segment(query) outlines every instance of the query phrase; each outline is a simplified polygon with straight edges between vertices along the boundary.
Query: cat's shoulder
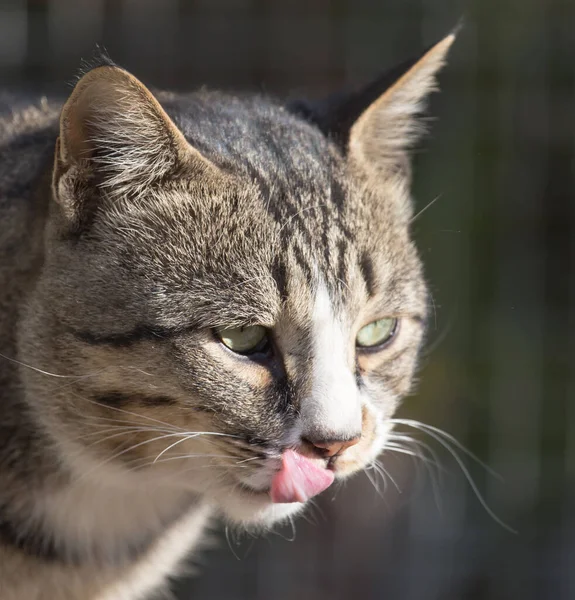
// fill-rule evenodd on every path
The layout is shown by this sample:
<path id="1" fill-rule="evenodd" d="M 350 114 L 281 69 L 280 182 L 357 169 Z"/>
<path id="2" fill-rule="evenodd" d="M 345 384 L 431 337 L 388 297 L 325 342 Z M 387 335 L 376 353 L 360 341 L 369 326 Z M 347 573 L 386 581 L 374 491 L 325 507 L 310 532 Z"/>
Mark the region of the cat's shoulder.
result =
<path id="1" fill-rule="evenodd" d="M 0 91 L 0 205 L 5 207 L 10 199 L 26 197 L 28 190 L 44 167 L 51 159 L 58 128 L 58 120 L 62 102 L 50 100 L 44 96 L 33 96 L 23 93 Z"/>
<path id="2" fill-rule="evenodd" d="M 1 149 L 27 135 L 36 134 L 40 138 L 43 131 L 47 135 L 56 131 L 58 118 L 62 103 L 56 100 L 51 100 L 44 96 L 36 96 L 23 92 L 12 92 L 0 90 L 0 145 Z"/>

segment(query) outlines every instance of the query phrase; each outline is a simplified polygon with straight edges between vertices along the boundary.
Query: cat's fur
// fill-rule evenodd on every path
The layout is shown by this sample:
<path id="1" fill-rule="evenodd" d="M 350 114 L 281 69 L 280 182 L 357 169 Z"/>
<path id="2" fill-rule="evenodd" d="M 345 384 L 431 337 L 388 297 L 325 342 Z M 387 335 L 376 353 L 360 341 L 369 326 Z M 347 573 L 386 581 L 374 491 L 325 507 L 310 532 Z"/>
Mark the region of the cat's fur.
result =
<path id="1" fill-rule="evenodd" d="M 197 543 L 208 518 L 215 514 L 239 525 L 265 527 L 302 509 L 300 504 L 271 504 L 267 491 L 283 450 L 291 446 L 325 464 L 311 440 L 344 440 L 361 435 L 361 441 L 329 463 L 339 479 L 368 465 L 383 448 L 390 425 L 386 422 L 411 384 L 426 313 L 426 291 L 419 260 L 408 230 L 411 217 L 407 152 L 419 129 L 417 117 L 453 38 L 452 34 L 391 78 L 380 80 L 362 93 L 333 99 L 320 109 L 303 103 L 287 107 L 264 98 L 242 98 L 207 92 L 152 95 L 138 80 L 115 66 L 105 64 L 85 72 L 65 106 L 6 99 L 0 107 L 0 596 L 1 600 L 140 599 L 161 588 Z M 265 363 L 232 354 L 216 340 L 213 327 L 259 324 L 273 329 L 276 357 Z M 388 315 L 398 317 L 401 325 L 391 344 L 377 352 L 356 353 L 353 343 L 359 327 Z"/>

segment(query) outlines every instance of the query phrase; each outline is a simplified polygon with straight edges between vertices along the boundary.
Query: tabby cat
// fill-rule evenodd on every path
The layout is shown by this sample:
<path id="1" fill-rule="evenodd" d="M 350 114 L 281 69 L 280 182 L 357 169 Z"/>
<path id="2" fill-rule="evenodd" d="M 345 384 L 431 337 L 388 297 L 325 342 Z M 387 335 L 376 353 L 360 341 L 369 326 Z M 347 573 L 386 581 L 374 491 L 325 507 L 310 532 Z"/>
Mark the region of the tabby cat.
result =
<path id="1" fill-rule="evenodd" d="M 33 104 L 3 96 L 0 115 L 0 594 L 1 600 L 136 600 L 160 592 L 199 543 L 207 522 L 214 516 L 241 527 L 264 529 L 303 510 L 309 498 L 370 464 L 384 448 L 392 427 L 390 417 L 411 385 L 426 318 L 427 299 L 421 264 L 409 234 L 411 217 L 409 150 L 421 130 L 419 115 L 453 39 L 453 33 L 417 58 L 386 74 L 361 91 L 334 96 L 322 103 L 281 103 L 262 97 L 241 97 L 206 91 L 187 94 L 151 93 L 138 79 L 105 59 L 85 71 L 64 106 L 44 100 Z"/>

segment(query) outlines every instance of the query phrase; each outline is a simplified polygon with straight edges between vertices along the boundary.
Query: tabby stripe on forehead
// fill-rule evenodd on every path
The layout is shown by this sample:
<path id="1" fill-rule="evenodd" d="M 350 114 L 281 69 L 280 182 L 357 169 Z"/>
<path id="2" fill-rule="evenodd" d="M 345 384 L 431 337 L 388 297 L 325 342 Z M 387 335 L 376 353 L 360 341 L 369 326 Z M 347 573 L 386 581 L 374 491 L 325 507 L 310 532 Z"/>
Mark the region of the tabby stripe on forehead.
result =
<path id="1" fill-rule="evenodd" d="M 367 253 L 363 253 L 360 260 L 360 268 L 369 296 L 374 296 L 376 292 L 376 280 L 374 270 L 373 262 L 371 258 Z"/>
<path id="2" fill-rule="evenodd" d="M 284 227 L 290 223 L 293 230 L 297 230 L 308 245 L 310 245 L 314 237 L 310 227 L 314 220 L 309 217 L 316 215 L 315 214 L 318 208 L 315 204 L 302 207 L 294 207 L 295 211 L 287 216 L 281 226 Z"/>
<path id="3" fill-rule="evenodd" d="M 94 396 L 94 400 L 101 404 L 105 404 L 109 406 L 122 406 L 130 404 L 137 404 L 151 406 L 172 405 L 177 404 L 176 400 L 167 396 L 161 395 L 148 395 L 139 393 L 133 394 L 118 392 L 111 392 L 104 394 L 99 394 Z"/>
<path id="4" fill-rule="evenodd" d="M 337 179 L 332 179 L 330 190 L 330 196 L 332 203 L 336 208 L 334 216 L 334 220 L 341 234 L 348 240 L 353 240 L 353 233 L 343 217 L 345 204 L 347 195 L 346 196 L 346 191 L 342 184 Z"/>
<path id="5" fill-rule="evenodd" d="M 307 244 L 311 243 L 315 236 L 310 227 L 313 220 L 308 217 L 314 215 L 318 207 L 317 201 L 313 201 L 307 205 L 302 205 L 299 201 L 295 202 L 285 190 L 275 187 L 273 191 L 276 201 L 273 203 L 268 203 L 268 210 L 280 227 L 282 248 L 286 249 L 289 244 L 291 236 L 297 231 L 304 239 Z"/>
<path id="6" fill-rule="evenodd" d="M 276 258 L 273 265 L 272 270 L 272 275 L 275 281 L 280 294 L 282 301 L 286 299 L 287 295 L 287 281 L 288 275 L 286 267 L 284 263 L 277 258 Z"/>
<path id="7" fill-rule="evenodd" d="M 344 286 L 347 282 L 346 260 L 346 253 L 348 249 L 348 242 L 342 238 L 337 241 L 338 255 L 338 264 L 337 275 L 338 279 Z"/>
<path id="8" fill-rule="evenodd" d="M 325 267 L 329 269 L 331 262 L 331 253 L 329 235 L 330 230 L 332 226 L 332 208 L 329 204 L 321 207 L 320 216 L 321 214 L 321 244 L 323 247 L 323 251 L 325 263 Z"/>
<path id="9" fill-rule="evenodd" d="M 296 261 L 309 281 L 313 280 L 313 274 L 311 266 L 307 260 L 306 260 L 303 252 L 299 245 L 295 244 L 293 246 L 293 251 L 294 257 Z"/>

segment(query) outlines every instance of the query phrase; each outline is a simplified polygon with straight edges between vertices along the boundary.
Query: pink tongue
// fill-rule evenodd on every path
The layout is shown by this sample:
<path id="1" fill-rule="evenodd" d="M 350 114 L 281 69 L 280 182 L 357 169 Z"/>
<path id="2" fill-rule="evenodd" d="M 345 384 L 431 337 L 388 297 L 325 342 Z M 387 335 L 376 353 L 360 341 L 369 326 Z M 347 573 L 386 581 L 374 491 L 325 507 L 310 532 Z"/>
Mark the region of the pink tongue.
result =
<path id="1" fill-rule="evenodd" d="M 273 477 L 271 488 L 271 498 L 273 503 L 284 503 L 303 502 L 318 494 L 330 486 L 334 479 L 333 472 L 318 466 L 311 460 L 291 450 L 286 450 L 282 457 L 282 469 Z"/>

